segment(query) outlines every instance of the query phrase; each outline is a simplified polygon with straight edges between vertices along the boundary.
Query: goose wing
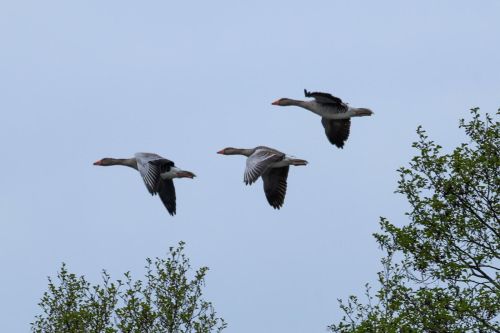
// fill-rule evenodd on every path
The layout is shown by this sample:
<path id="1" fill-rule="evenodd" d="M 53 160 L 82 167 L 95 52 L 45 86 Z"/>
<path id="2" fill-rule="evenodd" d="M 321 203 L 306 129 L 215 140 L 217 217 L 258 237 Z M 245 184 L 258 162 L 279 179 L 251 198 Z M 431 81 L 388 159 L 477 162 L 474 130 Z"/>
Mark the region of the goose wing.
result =
<path id="1" fill-rule="evenodd" d="M 330 143 L 338 147 L 339 148 L 343 148 L 345 141 L 348 139 L 350 131 L 350 119 L 341 119 L 335 120 L 329 119 L 322 117 L 321 121 L 323 126 L 325 130 L 325 133 Z"/>
<path id="2" fill-rule="evenodd" d="M 273 208 L 278 209 L 283 205 L 286 193 L 287 185 L 287 178 L 289 170 L 289 165 L 284 167 L 276 168 L 271 168 L 265 171 L 262 175 L 264 186 L 264 191 L 267 199 L 269 203 Z"/>
<path id="3" fill-rule="evenodd" d="M 286 155 L 273 149 L 268 149 L 264 147 L 263 148 L 259 148 L 251 155 L 247 159 L 246 163 L 246 167 L 244 175 L 244 180 L 245 184 L 250 185 L 258 179 L 264 172 L 268 167 L 274 163 L 282 160 Z"/>
<path id="4" fill-rule="evenodd" d="M 311 97 L 315 99 L 318 103 L 324 104 L 345 105 L 340 98 L 334 96 L 328 93 L 318 92 L 308 92 L 305 88 L 304 91 L 305 97 Z"/>
<path id="5" fill-rule="evenodd" d="M 158 193 L 161 200 L 164 205 L 171 216 L 176 215 L 176 196 L 174 184 L 172 179 L 167 179 L 159 181 Z"/>
<path id="6" fill-rule="evenodd" d="M 169 167 L 174 166 L 173 162 L 158 155 L 149 153 L 136 153 L 135 156 L 137 163 L 138 170 L 149 192 L 153 195 L 158 193 L 161 181 L 162 181 L 160 174 L 166 171 L 168 171 Z"/>

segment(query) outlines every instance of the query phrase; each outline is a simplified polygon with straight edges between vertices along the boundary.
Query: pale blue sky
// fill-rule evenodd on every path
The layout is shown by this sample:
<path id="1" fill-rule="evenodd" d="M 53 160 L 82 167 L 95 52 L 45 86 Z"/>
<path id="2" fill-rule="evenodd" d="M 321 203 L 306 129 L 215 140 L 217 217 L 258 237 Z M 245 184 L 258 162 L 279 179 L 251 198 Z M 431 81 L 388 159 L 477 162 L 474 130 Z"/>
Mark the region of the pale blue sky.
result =
<path id="1" fill-rule="evenodd" d="M 393 193 L 397 179 L 396 169 L 410 160 L 416 127 L 421 123 L 435 140 L 450 148 L 465 137 L 457 128 L 458 118 L 467 117 L 469 108 L 477 106 L 492 113 L 500 106 L 500 1 L 492 1 L 102 1 L 0 1 L 0 149 L 3 160 L 0 178 L 0 295 L 1 331 L 25 333 L 38 310 L 37 303 L 47 285 L 46 276 L 55 274 L 64 260 L 71 271 L 97 282 L 104 267 L 116 278 L 129 269 L 135 277 L 142 277 L 146 257 L 162 256 L 181 239 L 187 242 L 186 251 L 194 266 L 210 266 L 205 295 L 229 324 L 228 332 L 321 332 L 340 315 L 335 299 L 362 293 L 364 282 L 374 282 L 381 254 L 370 234 L 378 230 L 378 216 L 385 216 L 398 223 L 404 222 L 405 201 Z M 290 170 L 288 191 L 283 210 L 275 211 L 266 202 L 260 182 L 250 187 L 243 186 L 244 157 L 216 155 L 216 151 L 227 146 L 248 147 L 265 144 L 309 161 L 310 165 Z M 171 159 L 181 167 L 197 173 L 198 179 L 177 181 L 178 215 L 170 218 L 159 199 L 150 197 L 136 171 L 121 167 L 98 168 L 91 163 L 103 157 L 128 157 L 139 151 L 154 152 Z M 303 98 L 303 88 L 333 93 L 352 105 L 372 108 L 376 116 L 353 120 L 351 135 L 343 151 L 328 144 L 318 117 L 302 109 L 273 107 L 269 104 L 279 97 Z"/>

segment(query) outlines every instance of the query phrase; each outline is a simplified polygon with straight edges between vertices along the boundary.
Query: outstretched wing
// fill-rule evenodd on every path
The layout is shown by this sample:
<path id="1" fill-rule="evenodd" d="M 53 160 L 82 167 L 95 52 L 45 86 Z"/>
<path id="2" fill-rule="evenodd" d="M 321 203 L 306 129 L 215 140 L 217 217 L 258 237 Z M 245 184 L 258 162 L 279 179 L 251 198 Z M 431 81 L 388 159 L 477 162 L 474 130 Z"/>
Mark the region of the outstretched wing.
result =
<path id="1" fill-rule="evenodd" d="M 317 103 L 326 104 L 336 104 L 334 105 L 344 104 L 341 99 L 332 95 L 327 93 L 317 92 L 308 92 L 305 88 L 304 91 L 305 97 L 311 97 L 315 99 Z"/>
<path id="2" fill-rule="evenodd" d="M 335 120 L 329 119 L 322 117 L 321 121 L 323 126 L 325 130 L 326 135 L 331 144 L 333 144 L 339 148 L 343 148 L 345 141 L 348 139 L 350 131 L 350 119 L 341 119 Z"/>
<path id="3" fill-rule="evenodd" d="M 138 167 L 139 171 L 148 190 L 152 195 L 157 193 L 158 185 L 161 180 L 160 173 L 160 167 L 149 162 L 142 164 L 138 163 Z"/>
<path id="4" fill-rule="evenodd" d="M 278 168 L 271 168 L 265 171 L 262 175 L 264 186 L 264 191 L 267 199 L 269 203 L 273 208 L 278 209 L 283 205 L 286 193 L 287 185 L 287 178 L 289 170 L 289 166 Z"/>
<path id="5" fill-rule="evenodd" d="M 159 182 L 158 193 L 162 202 L 171 216 L 176 215 L 176 196 L 174 184 L 172 179 L 166 179 Z"/>
<path id="6" fill-rule="evenodd" d="M 149 192 L 153 195 L 157 193 L 162 180 L 160 176 L 161 173 L 168 171 L 171 166 L 175 166 L 173 162 L 160 156 L 155 154 L 145 153 L 136 153 L 135 156 L 137 163 L 138 170 Z"/>
<path id="7" fill-rule="evenodd" d="M 244 175 L 244 180 L 245 184 L 250 185 L 256 181 L 266 170 L 270 165 L 283 159 L 285 155 L 276 151 L 271 150 L 267 149 L 257 149 L 253 154 L 248 157 L 246 163 L 246 167 Z"/>

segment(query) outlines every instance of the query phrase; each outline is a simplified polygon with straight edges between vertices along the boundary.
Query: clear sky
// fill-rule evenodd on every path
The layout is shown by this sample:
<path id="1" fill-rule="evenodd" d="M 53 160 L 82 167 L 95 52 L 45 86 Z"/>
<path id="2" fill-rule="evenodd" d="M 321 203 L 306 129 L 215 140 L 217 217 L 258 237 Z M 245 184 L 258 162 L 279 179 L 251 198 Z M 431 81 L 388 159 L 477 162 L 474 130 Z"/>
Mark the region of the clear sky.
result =
<path id="1" fill-rule="evenodd" d="M 405 207 L 403 198 L 393 193 L 397 180 L 396 169 L 410 160 L 416 127 L 423 124 L 432 138 L 447 147 L 453 147 L 465 137 L 457 128 L 459 117 L 467 117 L 469 108 L 476 106 L 493 113 L 500 105 L 500 2 L 496 0 L 474 1 L 106 1 L 15 1 L 0 1 L 0 150 L 3 161 L 0 176 L 0 326 L 2 332 L 26 332 L 38 309 L 37 304 L 47 285 L 46 277 L 55 274 L 64 260 L 71 271 L 97 283 L 104 267 L 116 278 L 128 270 L 136 277 L 142 277 L 146 257 L 164 256 L 168 248 L 183 240 L 194 267 L 210 266 L 205 295 L 229 324 L 228 332 L 321 332 L 340 315 L 336 299 L 362 293 L 364 282 L 374 282 L 381 254 L 371 234 L 377 231 L 379 215 L 403 224 Z M 260 181 L 249 188 L 243 185 L 244 157 L 216 155 L 216 151 L 228 146 L 252 147 L 265 144 L 311 162 L 307 167 L 291 167 L 285 206 L 278 212 L 267 204 Z M 195 179 L 176 180 L 178 216 L 169 216 L 158 198 L 150 196 L 136 171 L 122 167 L 97 168 L 91 164 L 102 157 L 129 157 L 141 151 L 158 153 L 199 176 Z M 279 97 L 303 98 L 303 89 L 331 92 L 353 106 L 372 108 L 376 115 L 352 120 L 351 136 L 342 151 L 328 144 L 319 117 L 303 109 L 272 107 L 271 102 Z"/>

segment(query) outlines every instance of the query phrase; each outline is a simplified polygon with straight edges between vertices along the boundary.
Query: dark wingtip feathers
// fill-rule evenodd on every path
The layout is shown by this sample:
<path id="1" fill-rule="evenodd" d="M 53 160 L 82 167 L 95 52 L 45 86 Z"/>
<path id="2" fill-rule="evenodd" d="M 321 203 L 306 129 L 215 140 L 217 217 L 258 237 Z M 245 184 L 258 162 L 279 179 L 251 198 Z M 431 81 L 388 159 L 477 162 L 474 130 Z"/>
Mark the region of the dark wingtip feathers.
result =
<path id="1" fill-rule="evenodd" d="M 280 208 L 281 208 L 283 204 L 281 203 L 282 204 L 278 203 L 270 203 L 270 205 L 274 208 L 272 209 L 280 210 Z"/>
<path id="2" fill-rule="evenodd" d="M 333 139 L 328 138 L 331 144 L 335 146 L 340 149 L 343 149 L 345 144 L 345 141 L 342 140 L 337 138 L 333 140 Z"/>
<path id="3" fill-rule="evenodd" d="M 310 91 L 309 93 L 306 89 L 304 89 L 304 93 L 305 97 L 310 97 L 311 95 Z"/>

